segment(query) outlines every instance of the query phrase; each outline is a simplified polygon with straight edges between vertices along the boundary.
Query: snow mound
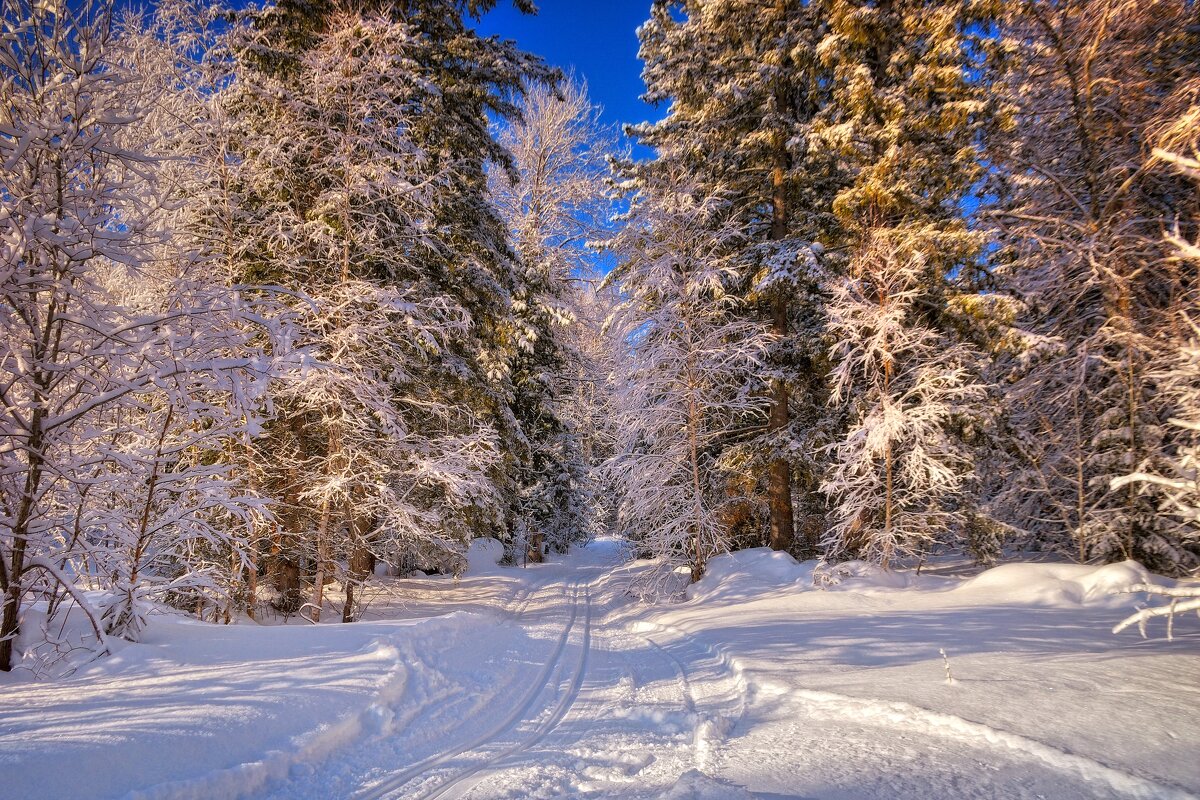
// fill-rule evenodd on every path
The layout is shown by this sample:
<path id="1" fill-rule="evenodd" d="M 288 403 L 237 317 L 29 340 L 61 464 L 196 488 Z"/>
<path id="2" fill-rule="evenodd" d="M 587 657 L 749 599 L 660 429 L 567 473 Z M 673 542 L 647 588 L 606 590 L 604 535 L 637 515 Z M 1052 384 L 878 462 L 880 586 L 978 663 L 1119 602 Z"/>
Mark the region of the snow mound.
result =
<path id="1" fill-rule="evenodd" d="M 1056 606 L 1068 606 L 1100 604 L 1126 605 L 1129 597 L 1122 597 L 1133 585 L 1152 582 L 1152 575 L 1136 561 L 1129 561 L 1101 566 L 1047 563 L 1017 563 L 998 566 L 964 582 L 958 590 L 987 594 L 990 600 Z"/>
<path id="2" fill-rule="evenodd" d="M 804 591 L 812 589 L 865 594 L 901 592 L 915 590 L 938 592 L 952 590 L 975 594 L 985 602 L 1075 607 L 1083 604 L 1119 607 L 1129 605 L 1129 589 L 1136 584 L 1163 581 L 1133 560 L 1101 566 L 1060 563 L 1014 563 L 997 566 L 967 580 L 944 577 L 918 575 L 910 570 L 887 570 L 868 562 L 852 561 L 831 565 L 820 565 L 814 561 L 799 563 L 788 554 L 765 548 L 755 548 L 714 557 L 708 563 L 704 578 L 687 588 L 688 601 L 734 603 L 779 590 Z"/>
<path id="3" fill-rule="evenodd" d="M 473 540 L 470 544 L 467 555 L 467 575 L 481 575 L 495 573 L 498 569 L 498 564 L 504 557 L 504 545 L 499 541 L 493 538 L 486 537 Z"/>
<path id="4" fill-rule="evenodd" d="M 752 796 L 744 788 L 712 778 L 696 770 L 690 770 L 681 776 L 665 793 L 660 796 L 661 800 L 752 800 Z"/>
<path id="5" fill-rule="evenodd" d="M 687 588 L 687 599 L 708 601 L 719 600 L 730 601 L 742 599 L 769 590 L 790 587 L 800 582 L 810 583 L 815 562 L 799 563 L 789 554 L 764 547 L 744 550 L 718 556 L 708 561 L 704 577 L 698 582 Z"/>

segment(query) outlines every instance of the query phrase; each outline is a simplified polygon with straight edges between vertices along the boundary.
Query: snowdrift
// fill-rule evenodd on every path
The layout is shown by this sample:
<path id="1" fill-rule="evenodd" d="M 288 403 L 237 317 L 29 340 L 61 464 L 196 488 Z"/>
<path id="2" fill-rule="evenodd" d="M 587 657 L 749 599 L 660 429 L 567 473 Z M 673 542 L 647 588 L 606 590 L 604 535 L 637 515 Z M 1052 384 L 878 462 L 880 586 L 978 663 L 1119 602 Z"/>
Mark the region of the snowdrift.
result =
<path id="1" fill-rule="evenodd" d="M 1131 586 L 1165 580 L 1153 575 L 1138 563 L 1131 561 L 1099 566 L 1041 563 L 1016 563 L 997 566 L 963 582 L 956 590 L 965 593 L 977 593 L 994 602 L 1053 606 L 1104 605 L 1115 607 L 1129 605 Z"/>
<path id="2" fill-rule="evenodd" d="M 1170 580 L 1153 575 L 1134 560 L 1100 566 L 1059 563 L 1012 563 L 993 567 L 972 578 L 961 579 L 917 574 L 911 569 L 888 571 L 860 560 L 824 566 L 813 560 L 800 563 L 786 553 L 764 548 L 755 548 L 713 557 L 708 563 L 704 578 L 687 589 L 687 600 L 705 603 L 731 603 L 778 591 L 837 591 L 870 594 L 912 590 L 963 592 L 993 603 L 1057 606 L 1101 605 L 1121 608 L 1131 603 L 1130 589 L 1138 584 L 1155 583 L 1170 585 Z"/>

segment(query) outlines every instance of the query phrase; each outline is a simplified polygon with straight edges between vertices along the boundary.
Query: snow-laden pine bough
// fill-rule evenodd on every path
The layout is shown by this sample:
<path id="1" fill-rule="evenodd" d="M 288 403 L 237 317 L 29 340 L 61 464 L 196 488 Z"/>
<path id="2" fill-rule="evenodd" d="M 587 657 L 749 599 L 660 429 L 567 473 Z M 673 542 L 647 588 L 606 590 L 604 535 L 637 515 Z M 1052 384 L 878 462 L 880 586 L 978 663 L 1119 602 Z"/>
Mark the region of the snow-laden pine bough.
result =
<path id="1" fill-rule="evenodd" d="M 1128 592 L 1141 592 L 1171 598 L 1167 605 L 1157 606 L 1142 609 L 1124 619 L 1113 628 L 1113 633 L 1117 634 L 1136 623 L 1143 638 L 1146 638 L 1146 624 L 1151 619 L 1163 616 L 1167 617 L 1167 641 L 1173 640 L 1174 618 L 1176 614 L 1183 614 L 1194 610 L 1200 618 L 1200 586 L 1174 587 L 1166 587 L 1143 584 L 1136 584 L 1129 588 Z"/>

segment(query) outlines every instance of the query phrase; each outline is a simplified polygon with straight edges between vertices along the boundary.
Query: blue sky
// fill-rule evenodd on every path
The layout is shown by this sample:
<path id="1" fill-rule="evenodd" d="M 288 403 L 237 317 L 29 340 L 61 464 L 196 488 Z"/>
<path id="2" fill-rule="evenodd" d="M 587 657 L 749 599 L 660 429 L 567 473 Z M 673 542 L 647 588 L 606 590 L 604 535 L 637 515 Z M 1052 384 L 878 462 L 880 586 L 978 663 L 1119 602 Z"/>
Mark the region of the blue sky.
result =
<path id="1" fill-rule="evenodd" d="M 536 16 L 523 15 L 513 8 L 509 0 L 499 0 L 495 9 L 487 14 L 478 26 L 480 33 L 514 40 L 525 50 L 539 55 L 552 65 L 571 70 L 587 81 L 592 100 L 603 107 L 603 120 L 611 124 L 625 124 L 660 118 L 664 109 L 657 109 L 639 101 L 644 88 L 640 75 L 641 63 L 637 57 L 638 44 L 636 28 L 649 17 L 651 0 L 538 0 L 539 12 Z"/>

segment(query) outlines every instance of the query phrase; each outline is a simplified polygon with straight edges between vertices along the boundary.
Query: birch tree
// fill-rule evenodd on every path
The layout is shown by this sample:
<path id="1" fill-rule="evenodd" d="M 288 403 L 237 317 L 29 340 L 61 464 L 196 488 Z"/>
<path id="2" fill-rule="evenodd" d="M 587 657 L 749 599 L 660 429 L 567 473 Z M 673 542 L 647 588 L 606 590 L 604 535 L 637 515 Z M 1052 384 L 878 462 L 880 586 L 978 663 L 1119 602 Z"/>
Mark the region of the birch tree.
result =
<path id="1" fill-rule="evenodd" d="M 497 139 L 512 154 L 516 177 L 501 169 L 490 170 L 491 195 L 510 231 L 522 273 L 514 298 L 514 313 L 520 333 L 512 370 L 514 406 L 530 449 L 521 480 L 521 500 L 515 515 L 518 532 L 514 547 L 533 561 L 541 561 L 546 546 L 563 553 L 569 543 L 590 531 L 590 463 L 584 458 L 581 429 L 570 422 L 571 408 L 579 404 L 596 379 L 589 371 L 575 372 L 584 356 L 578 327 L 584 324 L 583 297 L 594 274 L 595 253 L 587 247 L 589 241 L 601 237 L 609 221 L 608 161 L 615 148 L 582 84 L 567 79 L 556 88 L 544 85 L 529 86 L 520 102 L 521 118 L 504 125 Z"/>

